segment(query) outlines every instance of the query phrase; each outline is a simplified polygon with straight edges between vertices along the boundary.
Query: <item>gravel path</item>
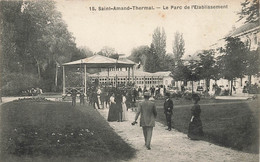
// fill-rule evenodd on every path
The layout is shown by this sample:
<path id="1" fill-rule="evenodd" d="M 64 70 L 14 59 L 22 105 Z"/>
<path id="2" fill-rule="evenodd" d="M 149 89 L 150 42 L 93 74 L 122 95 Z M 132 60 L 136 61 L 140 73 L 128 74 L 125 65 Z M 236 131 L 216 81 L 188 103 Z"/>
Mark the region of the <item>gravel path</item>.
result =
<path id="1" fill-rule="evenodd" d="M 130 110 L 127 113 L 128 121 L 120 122 L 109 122 L 110 126 L 128 143 L 137 150 L 136 157 L 130 160 L 131 161 L 145 162 L 160 161 L 166 162 L 170 161 L 179 162 L 185 162 L 189 161 L 200 162 L 207 162 L 212 161 L 216 162 L 231 161 L 237 162 L 238 161 L 255 162 L 259 162 L 259 154 L 252 154 L 246 153 L 215 145 L 208 142 L 202 141 L 193 141 L 188 139 L 186 134 L 184 134 L 175 130 L 169 131 L 165 130 L 166 127 L 162 124 L 157 122 L 153 132 L 153 135 L 151 145 L 151 150 L 147 150 L 144 145 L 144 141 L 141 126 L 140 128 L 139 123 L 132 127 L 131 123 L 134 119 L 135 113 Z M 102 116 L 107 120 L 108 109 L 100 110 L 99 111 Z"/>

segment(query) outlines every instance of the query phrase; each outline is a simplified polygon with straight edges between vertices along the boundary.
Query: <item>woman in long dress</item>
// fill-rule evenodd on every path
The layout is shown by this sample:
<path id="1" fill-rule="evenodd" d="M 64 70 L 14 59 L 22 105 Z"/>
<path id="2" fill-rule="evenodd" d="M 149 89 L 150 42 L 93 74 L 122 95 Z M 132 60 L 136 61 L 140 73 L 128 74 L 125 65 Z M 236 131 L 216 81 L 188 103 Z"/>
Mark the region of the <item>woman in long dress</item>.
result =
<path id="1" fill-rule="evenodd" d="M 123 121 L 127 120 L 127 114 L 126 113 L 127 109 L 126 102 L 126 98 L 124 94 L 122 97 L 122 119 Z"/>
<path id="2" fill-rule="evenodd" d="M 116 108 L 115 96 L 113 93 L 110 98 L 110 105 L 108 115 L 108 119 L 106 120 L 111 121 L 117 121 L 118 119 L 117 106 Z"/>
<path id="3" fill-rule="evenodd" d="M 201 111 L 200 106 L 198 103 L 198 102 L 200 99 L 200 98 L 197 94 L 193 94 L 192 98 L 194 102 L 194 104 L 191 109 L 191 120 L 189 124 L 188 135 L 189 138 L 193 140 L 198 140 L 202 138 L 204 134 L 203 132 L 201 118 L 200 120 L 200 115 Z"/>

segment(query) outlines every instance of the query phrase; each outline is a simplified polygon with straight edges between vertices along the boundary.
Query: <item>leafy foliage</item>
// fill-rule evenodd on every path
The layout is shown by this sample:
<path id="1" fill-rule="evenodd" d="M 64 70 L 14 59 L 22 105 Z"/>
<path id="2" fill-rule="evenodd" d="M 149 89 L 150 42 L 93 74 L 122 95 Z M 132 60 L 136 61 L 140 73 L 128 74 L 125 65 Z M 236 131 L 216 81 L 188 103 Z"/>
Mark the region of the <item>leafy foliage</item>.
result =
<path id="1" fill-rule="evenodd" d="M 174 38 L 173 47 L 173 51 L 174 57 L 176 61 L 180 61 L 182 56 L 184 55 L 185 51 L 185 43 L 183 38 L 183 34 L 178 32 L 176 32 Z"/>
<path id="2" fill-rule="evenodd" d="M 110 57 L 112 55 L 116 54 L 116 53 L 115 49 L 107 46 L 105 46 L 98 52 L 96 53 L 103 56 Z"/>
<path id="3" fill-rule="evenodd" d="M 139 62 L 144 65 L 145 64 L 146 56 L 149 52 L 149 46 L 140 46 L 138 47 L 133 49 L 130 56 L 128 58 L 133 61 L 137 63 L 139 63 Z"/>
<path id="4" fill-rule="evenodd" d="M 238 22 L 239 21 L 243 19 L 245 19 L 245 23 L 258 22 L 259 20 L 259 0 L 255 0 L 249 1 L 251 0 L 245 0 L 241 5 L 242 7 L 240 12 L 238 12 L 239 18 Z"/>
<path id="5" fill-rule="evenodd" d="M 159 58 L 161 58 L 165 56 L 166 52 L 166 35 L 163 27 L 161 30 L 158 26 L 155 30 L 154 30 L 152 43 L 154 44 L 156 54 L 157 54 Z"/>
<path id="6" fill-rule="evenodd" d="M 250 76 L 253 75 L 259 75 L 259 69 L 260 61 L 259 57 L 260 49 L 258 46 L 257 50 L 252 51 L 248 52 L 247 57 L 247 66 L 245 74 Z"/>
<path id="7" fill-rule="evenodd" d="M 51 90 L 54 85 L 55 79 L 55 70 L 56 64 L 61 64 L 70 61 L 73 55 L 80 55 L 81 51 L 77 49 L 74 38 L 71 33 L 67 30 L 67 26 L 63 20 L 62 21 L 61 13 L 56 10 L 54 1 L 0 1 L 1 23 L 1 39 L 2 51 L 1 66 L 2 74 L 7 74 L 11 72 L 27 74 L 38 75 L 37 78 L 45 82 L 44 84 L 48 90 Z M 59 82 L 61 82 L 61 77 L 59 77 Z M 21 84 L 25 80 L 21 79 Z"/>
<path id="8" fill-rule="evenodd" d="M 150 72 L 152 72 L 153 73 L 158 71 L 159 59 L 157 53 L 156 55 L 156 50 L 154 44 L 151 44 L 151 46 L 149 50 L 149 53 L 148 53 L 144 67 L 145 71 Z"/>
<path id="9" fill-rule="evenodd" d="M 227 43 L 222 51 L 223 55 L 219 57 L 219 62 L 221 66 L 221 73 L 225 79 L 229 80 L 233 80 L 235 78 L 240 78 L 244 76 L 247 64 L 247 56 L 248 50 L 243 42 L 238 38 L 236 38 L 228 37 L 226 40 Z"/>
<path id="10" fill-rule="evenodd" d="M 191 73 L 187 65 L 186 67 L 183 62 L 178 62 L 178 64 L 173 68 L 172 73 L 172 77 L 177 81 L 188 81 L 186 80 L 190 77 Z"/>

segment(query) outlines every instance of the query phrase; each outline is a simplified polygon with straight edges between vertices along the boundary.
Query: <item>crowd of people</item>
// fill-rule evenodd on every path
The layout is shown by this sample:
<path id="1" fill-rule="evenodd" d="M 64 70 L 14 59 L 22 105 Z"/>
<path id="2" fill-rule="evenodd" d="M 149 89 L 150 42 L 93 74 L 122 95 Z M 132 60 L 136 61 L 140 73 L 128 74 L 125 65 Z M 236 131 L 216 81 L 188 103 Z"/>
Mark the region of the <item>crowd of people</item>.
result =
<path id="1" fill-rule="evenodd" d="M 140 125 L 142 128 L 146 147 L 149 151 L 151 149 L 150 145 L 152 136 L 153 128 L 155 125 L 155 119 L 157 115 L 157 112 L 154 100 L 154 96 L 159 95 L 165 97 L 164 106 L 164 112 L 166 120 L 167 126 L 166 130 L 171 131 L 172 127 L 172 120 L 174 103 L 171 99 L 170 93 L 167 93 L 163 87 L 152 87 L 148 90 L 145 86 L 143 89 L 140 87 L 136 88 L 130 87 L 117 87 L 119 88 L 112 87 L 92 86 L 87 89 L 86 97 L 82 91 L 80 94 L 80 104 L 85 104 L 85 97 L 89 104 L 93 106 L 94 109 L 104 109 L 108 108 L 108 114 L 107 118 L 108 122 L 115 122 L 113 121 L 122 122 L 128 120 L 127 113 L 126 113 L 129 109 L 133 109 L 134 107 L 138 107 L 138 109 L 134 121 L 131 125 L 135 125 L 140 114 Z M 198 103 L 200 99 L 199 95 L 193 93 L 192 97 L 194 104 L 191 109 L 191 117 L 189 126 L 188 131 L 188 135 L 189 139 L 195 140 L 200 139 L 203 135 L 202 123 L 200 119 L 200 115 L 201 111 L 200 106 Z M 76 90 L 72 90 L 71 97 L 72 95 L 72 105 L 75 106 L 76 102 L 77 92 Z M 136 101 L 141 98 L 142 97 L 145 99 L 137 104 Z"/>

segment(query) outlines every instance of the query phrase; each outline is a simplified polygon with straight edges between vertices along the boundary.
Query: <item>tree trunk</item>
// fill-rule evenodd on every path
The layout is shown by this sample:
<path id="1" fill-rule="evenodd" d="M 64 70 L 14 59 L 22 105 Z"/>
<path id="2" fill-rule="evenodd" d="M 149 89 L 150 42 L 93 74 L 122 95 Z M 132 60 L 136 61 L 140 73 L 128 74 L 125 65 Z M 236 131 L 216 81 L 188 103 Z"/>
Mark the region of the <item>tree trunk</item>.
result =
<path id="1" fill-rule="evenodd" d="M 37 63 L 38 76 L 39 81 L 41 78 L 40 66 L 38 62 L 39 61 L 36 61 Z"/>
<path id="2" fill-rule="evenodd" d="M 207 78 L 206 81 L 206 93 L 208 93 L 208 91 L 210 83 L 210 79 Z"/>
<path id="3" fill-rule="evenodd" d="M 248 75 L 249 85 L 251 85 L 252 77 L 251 75 Z"/>
<path id="4" fill-rule="evenodd" d="M 194 93 L 193 88 L 193 80 L 192 83 L 192 95 Z"/>
<path id="5" fill-rule="evenodd" d="M 231 96 L 232 96 L 233 84 L 233 80 L 232 78 L 231 82 L 230 95 Z"/>
<path id="6" fill-rule="evenodd" d="M 57 88 L 57 84 L 58 72 L 58 66 L 56 65 L 55 78 L 55 85 Z"/>

